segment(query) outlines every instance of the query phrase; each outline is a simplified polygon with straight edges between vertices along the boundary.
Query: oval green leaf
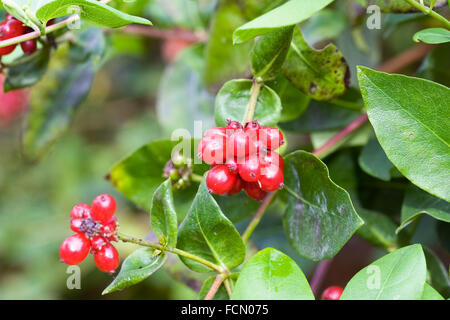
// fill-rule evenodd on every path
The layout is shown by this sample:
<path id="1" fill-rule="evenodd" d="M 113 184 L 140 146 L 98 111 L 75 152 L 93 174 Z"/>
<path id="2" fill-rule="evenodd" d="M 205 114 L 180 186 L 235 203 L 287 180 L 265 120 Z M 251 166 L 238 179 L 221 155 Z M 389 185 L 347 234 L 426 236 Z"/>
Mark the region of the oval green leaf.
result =
<path id="1" fill-rule="evenodd" d="M 54 0 L 52 1 L 45 1 L 43 5 L 39 7 L 36 13 L 38 19 L 45 23 L 51 19 L 72 14 L 79 14 L 82 19 L 93 24 L 103 27 L 112 28 L 119 28 L 134 23 L 149 25 L 153 24 L 147 19 L 135 16 L 129 15 L 113 8 L 99 1 L 93 0 Z"/>
<path id="2" fill-rule="evenodd" d="M 395 171 L 395 168 L 391 162 L 390 162 L 385 153 L 376 139 L 377 138 L 372 137 L 362 150 L 361 154 L 359 155 L 358 162 L 361 169 L 369 175 L 384 181 L 389 181 Z"/>
<path id="3" fill-rule="evenodd" d="M 312 98 L 316 100 L 330 100 L 343 94 L 349 85 L 350 75 L 349 67 L 341 52 L 337 49 L 335 45 L 331 44 L 320 50 L 316 50 L 310 47 L 303 37 L 301 31 L 295 27 L 290 49 L 282 68 L 283 75 L 298 89 Z"/>
<path id="4" fill-rule="evenodd" d="M 444 300 L 444 298 L 440 295 L 438 291 L 437 291 L 427 283 L 425 283 L 422 295 L 421 300 Z"/>
<path id="5" fill-rule="evenodd" d="M 154 250 L 150 248 L 140 248 L 135 251 L 124 260 L 120 272 L 111 284 L 103 291 L 103 295 L 132 286 L 144 280 L 159 269 L 164 263 L 167 257 L 165 253 L 160 253 L 154 256 Z"/>
<path id="6" fill-rule="evenodd" d="M 240 122 L 244 122 L 247 109 L 251 94 L 252 80 L 232 80 L 224 84 L 224 85 L 216 96 L 215 109 L 215 119 L 217 125 L 225 127 L 227 124 L 227 120 L 235 120 Z M 253 118 L 259 121 L 260 124 L 264 126 L 275 126 L 279 121 L 282 108 L 280 99 L 274 90 L 267 86 L 262 86 L 257 100 L 255 112 Z"/>
<path id="7" fill-rule="evenodd" d="M 288 202 L 283 221 L 284 228 L 289 241 L 299 254 L 309 259 L 316 261 L 332 258 L 344 245 L 363 223 L 354 208 L 348 193 L 330 179 L 328 169 L 322 161 L 310 153 L 303 151 L 297 151 L 285 157 L 285 189 L 288 193 Z"/>
<path id="8" fill-rule="evenodd" d="M 209 192 L 206 186 L 205 180 L 203 180 L 200 186 L 196 196 L 187 215 L 179 229 L 178 238 L 178 248 L 188 252 L 220 266 L 227 270 L 231 270 L 241 264 L 245 258 L 245 246 L 238 232 L 234 226 L 222 212 L 217 203 Z M 211 269 L 195 261 L 180 256 L 181 260 L 191 269 L 198 272 L 209 272 Z"/>
<path id="9" fill-rule="evenodd" d="M 425 257 L 421 246 L 417 244 L 399 249 L 377 260 L 357 273 L 349 282 L 345 288 L 340 300 L 417 300 L 421 299 L 426 276 L 426 266 Z"/>
<path id="10" fill-rule="evenodd" d="M 157 188 L 152 199 L 152 204 L 150 208 L 151 220 L 151 225 L 153 230 L 163 244 L 168 246 L 169 248 L 173 248 L 176 246 L 178 225 L 177 220 L 177 214 L 175 210 L 173 199 L 171 181 L 169 178 Z"/>
<path id="11" fill-rule="evenodd" d="M 372 124 L 379 142 L 389 159 L 405 177 L 421 188 L 450 202 L 450 161 L 450 148 L 449 144 L 450 138 L 450 89 L 430 81 L 401 75 L 391 75 L 362 67 L 358 67 L 358 78 L 369 119 Z"/>
<path id="12" fill-rule="evenodd" d="M 420 31 L 414 34 L 413 39 L 416 42 L 422 42 L 430 44 L 439 44 L 443 43 L 450 42 L 450 31 L 446 29 L 442 28 L 429 28 Z"/>
<path id="13" fill-rule="evenodd" d="M 283 253 L 273 248 L 266 248 L 247 261 L 242 270 L 236 283 L 231 299 L 234 300 L 314 300 L 314 296 L 306 278 L 302 271 L 292 259 Z"/>
<path id="14" fill-rule="evenodd" d="M 332 2 L 334 0 L 316 0 L 312 1 L 296 0 L 291 0 L 282 5 L 243 25 L 234 31 L 233 36 L 233 43 L 241 43 L 257 36 L 273 32 L 280 28 L 283 28 L 295 25 L 307 19 L 320 10 Z"/>

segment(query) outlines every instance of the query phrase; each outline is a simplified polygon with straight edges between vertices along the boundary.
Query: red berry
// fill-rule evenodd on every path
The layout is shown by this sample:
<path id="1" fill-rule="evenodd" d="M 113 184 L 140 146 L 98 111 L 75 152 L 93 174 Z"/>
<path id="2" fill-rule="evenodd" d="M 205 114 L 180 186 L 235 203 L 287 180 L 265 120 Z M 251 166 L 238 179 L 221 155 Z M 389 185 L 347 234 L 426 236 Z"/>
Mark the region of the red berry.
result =
<path id="1" fill-rule="evenodd" d="M 33 39 L 20 43 L 22 50 L 25 54 L 29 55 L 33 53 L 37 50 L 37 41 L 36 39 Z M 28 27 L 27 29 L 26 27 L 25 33 L 28 33 L 33 31 L 33 29 Z"/>
<path id="2" fill-rule="evenodd" d="M 226 128 L 220 127 L 215 127 L 217 128 L 212 128 L 206 131 L 204 135 L 204 137 L 219 136 L 226 136 Z"/>
<path id="3" fill-rule="evenodd" d="M 265 191 L 261 190 L 261 189 L 257 183 L 253 182 L 248 182 L 244 184 L 244 189 L 247 195 L 251 198 L 259 201 L 263 199 L 267 194 Z"/>
<path id="4" fill-rule="evenodd" d="M 116 233 L 117 227 L 117 221 L 116 217 L 113 217 L 105 223 L 101 229 L 101 232 L 100 230 L 102 237 L 103 237 L 109 241 L 118 241 L 117 236 L 117 231 Z"/>
<path id="5" fill-rule="evenodd" d="M 5 21 L 5 23 L 1 25 L 0 26 L 0 41 L 8 40 L 8 39 L 12 38 L 17 37 L 23 34 L 25 29 L 22 22 L 14 18 L 10 18 L 12 19 Z M 11 45 L 11 46 L 0 48 L 0 55 L 7 55 L 14 51 L 17 45 Z"/>
<path id="6" fill-rule="evenodd" d="M 84 235 L 80 234 L 75 234 L 65 239 L 61 245 L 60 250 L 60 256 L 63 262 L 70 265 L 75 265 L 81 263 L 88 255 L 91 244 L 90 240 L 87 239 Z"/>
<path id="7" fill-rule="evenodd" d="M 237 121 L 235 121 L 227 120 L 227 124 L 226 129 L 235 130 L 241 129 L 242 127 L 242 125 Z"/>
<path id="8" fill-rule="evenodd" d="M 239 170 L 238 172 L 239 166 L 238 168 L 238 163 L 237 159 L 233 157 L 234 158 L 228 158 L 225 164 L 226 164 L 230 172 L 234 174 L 238 174 Z"/>
<path id="9" fill-rule="evenodd" d="M 227 149 L 227 157 L 231 158 L 238 157 L 238 158 L 247 156 L 249 153 L 249 136 L 242 130 L 237 130 L 232 134 L 231 134 L 228 140 Z"/>
<path id="10" fill-rule="evenodd" d="M 240 193 L 243 188 L 245 183 L 242 179 L 238 178 L 237 179 L 231 190 L 228 193 L 228 195 L 234 195 Z"/>
<path id="11" fill-rule="evenodd" d="M 231 173 L 226 165 L 219 165 L 212 168 L 208 173 L 206 178 L 206 182 L 208 189 L 211 193 L 218 194 L 225 194 L 229 192 L 233 187 L 237 179 L 237 175 Z"/>
<path id="12" fill-rule="evenodd" d="M 283 187 L 284 176 L 281 168 L 274 165 L 270 165 L 262 168 L 261 170 L 261 174 L 258 180 L 259 185 L 261 189 L 267 192 L 271 192 L 279 189 Z"/>
<path id="13" fill-rule="evenodd" d="M 257 130 L 261 129 L 261 125 L 258 122 L 258 121 L 255 120 L 247 123 L 246 123 L 245 127 L 245 131 L 259 131 Z"/>
<path id="14" fill-rule="evenodd" d="M 72 230 L 77 233 L 79 233 L 81 232 L 80 228 L 82 224 L 83 219 L 81 218 L 73 218 L 75 219 L 71 219 L 70 224 L 71 230 Z"/>
<path id="15" fill-rule="evenodd" d="M 92 247 L 91 252 L 95 254 L 97 252 L 102 250 L 103 248 L 107 243 L 106 239 L 101 236 L 95 236 L 91 241 L 91 243 Z"/>
<path id="16" fill-rule="evenodd" d="M 112 273 L 116 270 L 119 265 L 120 260 L 119 259 L 119 255 L 117 251 L 114 246 L 109 243 L 107 243 L 98 251 L 94 253 L 94 261 L 98 268 L 103 272 Z"/>
<path id="17" fill-rule="evenodd" d="M 260 139 L 263 143 L 264 147 L 265 145 L 268 150 L 273 150 L 278 148 L 282 145 L 284 144 L 284 139 L 282 134 L 280 130 L 276 128 L 270 127 L 265 127 L 260 130 Z"/>
<path id="18" fill-rule="evenodd" d="M 199 150 L 198 148 L 199 154 L 205 163 L 212 165 L 221 164 L 225 163 L 226 157 L 226 138 L 222 136 L 210 136 L 203 139 L 199 145 Z"/>
<path id="19" fill-rule="evenodd" d="M 342 287 L 338 286 L 331 286 L 324 290 L 321 296 L 321 300 L 339 300 L 341 296 L 344 289 Z"/>
<path id="20" fill-rule="evenodd" d="M 265 167 L 265 166 L 272 165 L 272 164 L 279 167 L 282 171 L 284 168 L 284 161 L 283 159 L 277 152 L 273 151 L 269 151 L 263 155 L 261 161 L 261 165 Z"/>
<path id="21" fill-rule="evenodd" d="M 103 194 L 96 197 L 93 201 L 92 206 L 92 210 L 91 214 L 93 218 L 97 221 L 101 222 L 105 222 L 111 218 L 114 214 L 116 209 L 116 203 L 114 199 L 111 195 L 107 194 Z"/>
<path id="22" fill-rule="evenodd" d="M 10 15 L 12 14 L 7 14 L 3 23 L 1 24 L 4 24 L 8 21 L 16 18 L 13 17 L 15 16 Z"/>
<path id="23" fill-rule="evenodd" d="M 29 99 L 29 89 L 23 89 L 11 91 L 4 93 L 4 85 L 5 76 L 0 73 L 0 126 L 7 125 L 11 123 L 14 119 L 23 114 L 26 109 L 28 105 Z"/>
<path id="24" fill-rule="evenodd" d="M 243 163 L 239 163 L 239 174 L 241 178 L 245 181 L 250 182 L 255 182 L 259 179 L 261 171 L 260 160 L 258 154 L 255 154 L 250 156 L 244 158 Z"/>
<path id="25" fill-rule="evenodd" d="M 71 212 L 70 216 L 72 219 L 81 218 L 87 218 L 91 216 L 91 206 L 90 206 L 87 204 L 78 204 L 74 206 Z"/>

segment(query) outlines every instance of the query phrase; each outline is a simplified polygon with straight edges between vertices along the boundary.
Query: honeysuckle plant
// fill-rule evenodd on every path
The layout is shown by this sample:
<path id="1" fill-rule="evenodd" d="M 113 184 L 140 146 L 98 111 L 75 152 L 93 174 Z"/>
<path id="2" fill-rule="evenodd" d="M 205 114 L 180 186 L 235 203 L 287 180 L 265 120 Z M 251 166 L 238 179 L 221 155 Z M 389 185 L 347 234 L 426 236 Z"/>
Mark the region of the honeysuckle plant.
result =
<path id="1" fill-rule="evenodd" d="M 140 283 L 161 268 L 171 269 L 167 257 L 174 255 L 203 282 L 199 299 L 449 299 L 450 291 L 449 271 L 432 249 L 413 240 L 422 215 L 435 219 L 441 247 L 448 251 L 448 224 L 450 220 L 450 98 L 448 64 L 450 34 L 448 1 L 383 0 L 247 0 L 171 1 L 175 11 L 166 10 L 165 0 L 127 2 L 86 0 L 1 0 L 0 51 L 1 61 L 0 124 L 8 123 L 10 116 L 28 109 L 24 121 L 21 146 L 25 159 L 45 161 L 45 155 L 69 127 L 73 117 L 89 93 L 95 74 L 115 53 L 111 51 L 111 36 L 118 34 L 165 38 L 164 56 L 168 62 L 158 93 L 157 114 L 167 138 L 149 142 L 104 171 L 108 180 L 121 194 L 150 215 L 149 235 L 126 235 L 126 225 L 119 226 L 120 216 L 113 197 L 104 193 L 91 204 L 77 204 L 72 210 L 70 227 L 74 233 L 61 244 L 60 257 L 67 264 L 79 264 L 91 252 L 100 271 L 117 274 L 102 294 L 109 294 Z M 344 288 L 334 285 L 322 293 L 317 290 L 332 260 L 355 233 L 385 254 L 354 275 Z M 404 24 L 418 22 L 423 29 L 411 35 L 407 50 L 395 56 L 383 56 L 382 36 Z M 267 239 L 262 249 L 252 238 L 269 212 L 281 224 L 290 247 L 289 254 Z M 300 256 L 317 263 L 317 270 L 309 282 L 295 260 Z M 113 243 L 120 240 L 138 248 L 121 262 Z M 381 18 L 379 31 L 370 29 L 364 21 L 374 7 Z M 191 136 L 170 134 L 180 128 L 191 132 Z M 397 205 L 383 213 L 383 201 Z M 196 120 L 202 123 L 200 134 L 193 131 Z M 401 194 L 388 195 L 389 188 L 400 188 Z"/>

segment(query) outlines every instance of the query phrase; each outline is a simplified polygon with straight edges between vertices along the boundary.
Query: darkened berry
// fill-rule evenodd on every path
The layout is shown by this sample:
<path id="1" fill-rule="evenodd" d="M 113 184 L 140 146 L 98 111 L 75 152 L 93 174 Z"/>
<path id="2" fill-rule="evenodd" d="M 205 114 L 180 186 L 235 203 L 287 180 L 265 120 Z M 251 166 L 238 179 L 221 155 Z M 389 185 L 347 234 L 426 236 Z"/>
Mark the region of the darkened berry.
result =
<path id="1" fill-rule="evenodd" d="M 228 193 L 228 195 L 234 195 L 240 193 L 244 186 L 244 181 L 238 177 L 235 183 L 232 188 Z"/>
<path id="2" fill-rule="evenodd" d="M 261 174 L 258 180 L 259 185 L 261 189 L 267 192 L 271 192 L 279 189 L 283 187 L 283 183 L 284 179 L 283 171 L 278 166 L 274 165 L 270 165 L 262 168 L 261 170 Z"/>
<path id="3" fill-rule="evenodd" d="M 107 242 L 102 248 L 102 249 L 94 253 L 94 261 L 97 267 L 103 272 L 112 273 L 116 270 L 119 265 L 120 260 L 119 255 L 117 251 L 113 245 Z"/>
<path id="4" fill-rule="evenodd" d="M 63 262 L 70 265 L 75 265 L 80 263 L 87 257 L 91 245 L 90 240 L 85 237 L 84 235 L 80 234 L 76 234 L 69 237 L 64 240 L 60 247 L 60 256 Z"/>
<path id="5" fill-rule="evenodd" d="M 246 182 L 244 185 L 244 189 L 247 195 L 251 198 L 259 201 L 263 199 L 267 194 L 265 191 L 261 190 L 261 189 L 258 184 L 259 183 L 253 182 Z"/>
<path id="6" fill-rule="evenodd" d="M 37 40 L 35 39 L 30 39 L 32 40 L 28 40 L 20 44 L 23 52 L 28 55 L 33 54 L 37 49 Z M 33 29 L 28 27 L 25 29 L 25 33 L 28 33 L 33 31 Z"/>
<path id="7" fill-rule="evenodd" d="M 321 296 L 321 300 L 339 300 L 341 296 L 344 289 L 342 287 L 336 286 L 331 286 L 324 290 Z"/>
<path id="8" fill-rule="evenodd" d="M 219 165 L 212 168 L 208 173 L 206 179 L 206 184 L 208 189 L 211 193 L 218 194 L 227 194 L 233 187 L 237 179 L 237 175 L 231 173 L 226 165 Z"/>
<path id="9" fill-rule="evenodd" d="M 111 195 L 107 194 L 103 194 L 96 197 L 93 201 L 92 206 L 92 210 L 91 214 L 94 219 L 100 222 L 105 222 L 111 218 L 114 214 L 116 209 L 116 203 L 114 199 Z"/>

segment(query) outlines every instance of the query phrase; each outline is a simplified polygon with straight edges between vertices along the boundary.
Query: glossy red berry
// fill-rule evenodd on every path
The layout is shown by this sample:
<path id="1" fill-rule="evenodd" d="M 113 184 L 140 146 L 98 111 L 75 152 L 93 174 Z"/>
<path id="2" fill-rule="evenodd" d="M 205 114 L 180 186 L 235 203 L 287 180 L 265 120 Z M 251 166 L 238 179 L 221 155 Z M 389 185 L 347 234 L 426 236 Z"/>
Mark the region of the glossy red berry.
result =
<path id="1" fill-rule="evenodd" d="M 281 170 L 285 169 L 284 168 L 284 161 L 283 159 L 277 152 L 273 151 L 268 151 L 262 155 L 261 164 L 263 166 L 274 165 L 280 167 Z"/>
<path id="2" fill-rule="evenodd" d="M 71 212 L 70 216 L 72 219 L 83 218 L 87 218 L 91 216 L 91 206 L 90 206 L 87 204 L 78 204 L 74 206 Z"/>
<path id="3" fill-rule="evenodd" d="M 91 252 L 95 254 L 97 252 L 102 250 L 104 246 L 108 243 L 106 239 L 101 236 L 95 236 L 91 241 L 91 247 L 92 245 Z"/>
<path id="4" fill-rule="evenodd" d="M 267 192 L 271 192 L 279 189 L 283 187 L 284 176 L 281 168 L 277 166 L 273 165 L 269 165 L 262 168 L 261 170 L 261 174 L 258 180 L 259 185 L 261 189 Z"/>
<path id="5" fill-rule="evenodd" d="M 236 175 L 231 173 L 226 165 L 219 165 L 212 168 L 208 173 L 206 179 L 206 184 L 208 189 L 211 193 L 218 194 L 227 194 L 231 190 L 238 179 Z"/>
<path id="6" fill-rule="evenodd" d="M 254 154 L 244 158 L 239 164 L 239 174 L 242 179 L 247 182 L 255 182 L 259 179 L 261 171 L 260 160 L 258 155 Z"/>
<path id="7" fill-rule="evenodd" d="M 70 226 L 71 230 L 77 233 L 83 232 L 80 229 L 80 228 L 82 224 L 83 219 L 81 218 L 75 218 L 70 220 Z"/>
<path id="8" fill-rule="evenodd" d="M 238 174 L 239 173 L 239 169 L 238 162 L 236 158 L 232 157 L 227 159 L 225 164 L 226 164 L 230 172 L 234 174 Z"/>
<path id="9" fill-rule="evenodd" d="M 117 226 L 118 228 L 117 221 L 117 217 L 113 217 L 105 223 L 101 229 L 101 236 L 109 241 L 118 241 L 117 236 Z"/>
<path id="10" fill-rule="evenodd" d="M 226 159 L 226 140 L 224 136 L 210 136 L 203 139 L 199 145 L 199 156 L 208 164 L 213 165 L 220 164 L 224 164 Z"/>
<path id="11" fill-rule="evenodd" d="M 30 55 L 34 53 L 37 49 L 37 41 L 36 39 L 33 39 L 20 43 L 22 50 L 25 54 Z M 33 31 L 33 29 L 29 28 L 28 27 L 25 31 L 25 33 L 28 33 Z"/>
<path id="12" fill-rule="evenodd" d="M 240 193 L 244 186 L 245 182 L 241 179 L 238 177 L 235 183 L 232 188 L 228 193 L 228 195 L 234 195 Z"/>
<path id="13" fill-rule="evenodd" d="M 75 265 L 81 263 L 87 256 L 89 252 L 91 244 L 90 240 L 85 237 L 84 235 L 80 234 L 76 234 L 69 237 L 64 240 L 60 247 L 60 256 L 63 262 L 70 265 Z"/>
<path id="14" fill-rule="evenodd" d="M 274 150 L 278 148 L 282 145 L 284 144 L 284 139 L 282 134 L 280 130 L 276 128 L 270 127 L 265 127 L 261 129 L 260 128 L 259 137 L 263 144 L 269 150 Z"/>
<path id="15" fill-rule="evenodd" d="M 94 220 L 101 222 L 105 222 L 109 220 L 114 214 L 116 209 L 116 201 L 111 195 L 107 194 L 103 194 L 98 196 L 93 200 L 92 207 L 91 215 Z"/>
<path id="16" fill-rule="evenodd" d="M 245 127 L 245 131 L 257 131 L 262 128 L 258 121 L 255 120 L 247 123 L 246 123 Z"/>
<path id="17" fill-rule="evenodd" d="M 205 132 L 204 137 L 219 136 L 226 136 L 226 128 L 220 127 L 217 127 L 209 129 Z"/>
<path id="18" fill-rule="evenodd" d="M 119 255 L 117 251 L 114 246 L 109 243 L 107 243 L 98 251 L 94 253 L 94 261 L 97 267 L 103 272 L 112 273 L 116 270 L 119 265 L 120 260 Z"/>
<path id="19" fill-rule="evenodd" d="M 234 121 L 228 120 L 227 123 L 226 129 L 235 130 L 241 129 L 242 127 L 241 123 L 237 122 L 239 121 Z"/>
<path id="20" fill-rule="evenodd" d="M 0 25 L 0 41 L 8 40 L 8 39 L 12 38 L 17 37 L 23 34 L 25 29 L 22 22 L 14 18 L 11 19 L 4 22 L 6 23 Z M 11 46 L 0 48 L 0 55 L 7 55 L 14 51 L 17 45 L 11 45 Z"/>
<path id="21" fill-rule="evenodd" d="M 238 157 L 238 158 L 247 156 L 249 153 L 249 136 L 242 130 L 236 130 L 235 132 L 231 134 L 228 140 L 227 149 L 227 157 L 232 158 Z"/>
<path id="22" fill-rule="evenodd" d="M 247 195 L 251 198 L 259 201 L 263 199 L 268 194 L 260 188 L 258 184 L 259 183 L 252 182 L 248 182 L 244 184 L 244 189 Z"/>
<path id="23" fill-rule="evenodd" d="M 321 296 L 321 300 L 339 300 L 341 296 L 344 289 L 342 287 L 338 286 L 331 286 L 324 290 Z"/>

